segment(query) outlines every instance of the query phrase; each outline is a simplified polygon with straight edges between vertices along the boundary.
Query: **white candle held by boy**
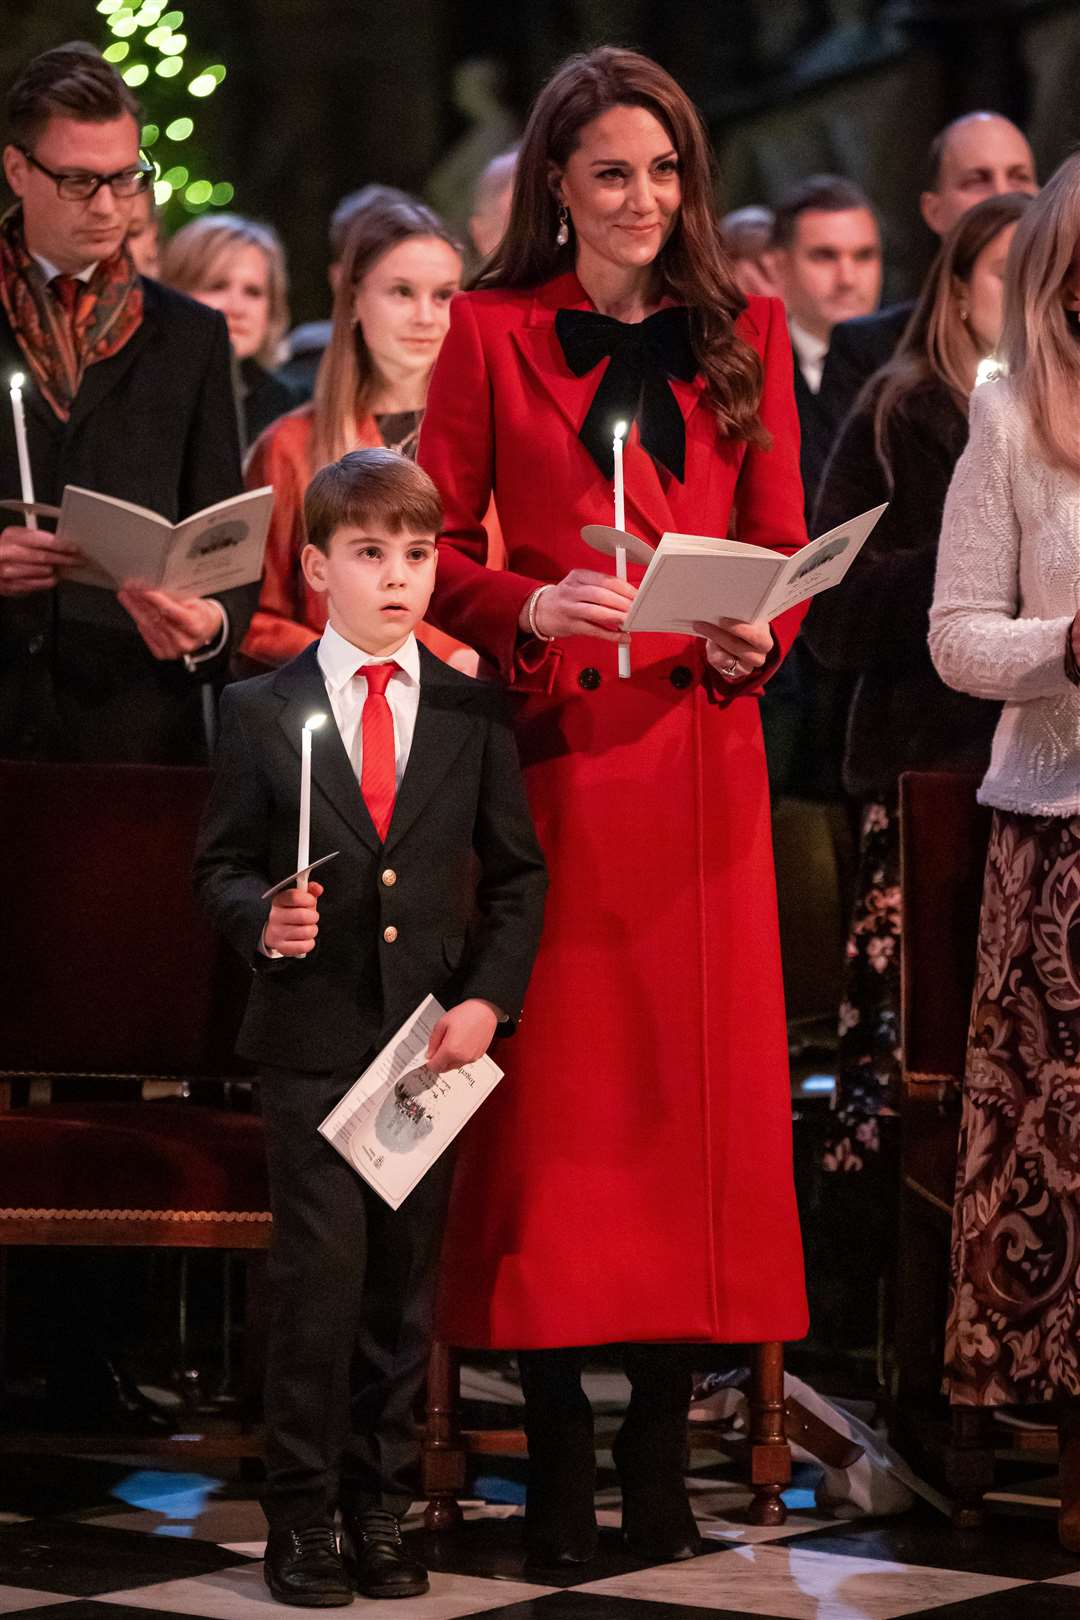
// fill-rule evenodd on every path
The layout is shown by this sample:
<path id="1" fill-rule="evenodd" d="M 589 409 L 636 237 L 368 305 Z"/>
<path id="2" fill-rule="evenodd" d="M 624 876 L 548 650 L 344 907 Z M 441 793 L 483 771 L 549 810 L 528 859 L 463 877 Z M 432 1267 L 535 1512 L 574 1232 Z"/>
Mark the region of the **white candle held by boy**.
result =
<path id="1" fill-rule="evenodd" d="M 309 717 L 302 728 L 301 745 L 301 772 L 297 865 L 299 875 L 296 888 L 306 892 L 308 888 L 308 867 L 310 859 L 310 804 L 311 782 L 311 753 L 312 733 L 325 723 L 326 714 L 316 713 Z"/>

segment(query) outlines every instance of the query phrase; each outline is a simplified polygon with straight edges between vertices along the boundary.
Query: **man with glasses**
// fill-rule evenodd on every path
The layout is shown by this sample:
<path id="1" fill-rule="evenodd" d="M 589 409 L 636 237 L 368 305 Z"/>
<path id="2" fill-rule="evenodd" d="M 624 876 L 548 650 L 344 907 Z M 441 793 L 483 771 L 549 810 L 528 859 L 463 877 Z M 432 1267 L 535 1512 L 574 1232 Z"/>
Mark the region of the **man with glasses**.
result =
<path id="1" fill-rule="evenodd" d="M 76 42 L 45 53 L 31 62 L 9 93 L 4 171 L 17 203 L 0 221 L 0 500 L 18 497 L 20 485 L 13 422 L 2 386 L 15 371 L 24 373 L 26 424 L 36 501 L 58 505 L 65 485 L 76 484 L 150 508 L 172 521 L 241 492 L 242 481 L 227 332 L 222 316 L 138 275 L 124 243 L 133 213 L 153 179 L 153 167 L 139 150 L 139 106 L 129 90 L 93 47 Z M 226 592 L 220 598 L 186 599 L 129 582 L 116 596 L 69 580 L 78 552 L 62 548 L 51 534 L 16 522 L 0 529 L 0 753 L 18 757 L 183 763 L 204 758 L 213 691 L 225 677 L 229 653 L 246 628 L 257 588 Z"/>

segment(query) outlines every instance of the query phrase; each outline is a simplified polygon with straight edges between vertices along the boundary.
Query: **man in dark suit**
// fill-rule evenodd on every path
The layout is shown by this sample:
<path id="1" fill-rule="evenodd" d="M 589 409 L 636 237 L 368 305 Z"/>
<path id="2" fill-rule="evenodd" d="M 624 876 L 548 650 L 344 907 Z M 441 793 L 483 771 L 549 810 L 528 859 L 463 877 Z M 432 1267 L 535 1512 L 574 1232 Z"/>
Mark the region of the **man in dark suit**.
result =
<path id="1" fill-rule="evenodd" d="M 830 434 L 819 407 L 818 391 L 830 334 L 837 320 L 875 309 L 880 295 L 882 266 L 880 228 L 870 201 L 858 186 L 840 176 L 818 175 L 796 183 L 781 197 L 776 208 L 768 263 L 787 310 L 794 360 L 794 384 L 801 431 L 801 467 L 808 522 L 811 518 L 816 489 L 830 446 Z M 766 692 L 761 706 L 772 793 L 827 800 L 840 797 L 840 774 L 850 681 L 822 669 L 800 637 Z"/>
<path id="2" fill-rule="evenodd" d="M 243 485 L 227 332 L 221 316 L 136 274 L 124 241 L 134 207 L 153 174 L 139 150 L 139 109 L 128 88 L 92 47 L 74 43 L 33 60 L 10 93 L 3 168 L 19 203 L 0 222 L 0 372 L 24 372 L 27 434 L 36 501 L 56 505 L 70 483 L 149 507 L 172 522 L 240 492 Z M 74 556 L 38 527 L 13 523 L 0 530 L 0 753 L 21 757 L 183 763 L 204 758 L 213 691 L 224 679 L 230 651 L 246 629 L 258 587 L 225 592 L 219 599 L 188 599 L 131 584 L 116 596 L 66 579 Z M 0 499 L 18 497 L 20 481 L 11 411 L 0 409 Z"/>
<path id="3" fill-rule="evenodd" d="M 413 630 L 425 614 L 434 580 L 441 502 L 427 474 L 402 457 L 378 447 L 352 453 L 316 474 L 305 501 L 304 573 L 311 588 L 328 596 L 328 624 L 321 640 L 279 671 L 227 688 L 217 772 L 196 857 L 196 888 L 211 915 L 256 972 L 238 1049 L 260 1065 L 274 1221 L 266 1392 L 267 1584 L 279 1602 L 331 1606 L 351 1601 L 351 1584 L 370 1597 L 405 1597 L 427 1590 L 426 1571 L 403 1550 L 398 1522 L 416 1491 L 419 1455 L 414 1415 L 431 1339 L 434 1287 L 451 1171 L 447 1154 L 393 1213 L 316 1130 L 377 1052 L 430 992 L 448 1009 L 430 1038 L 429 1067 L 445 1071 L 482 1056 L 500 1023 L 508 1034 L 518 1018 L 539 938 L 546 878 L 499 689 L 454 671 L 417 644 Z M 301 732 L 313 714 L 326 720 L 312 742 L 311 849 L 318 854 L 339 850 L 321 885 L 286 890 L 269 905 L 262 895 L 296 861 Z M 335 1500 L 342 1512 L 341 1556 L 332 1531 Z"/>
<path id="4" fill-rule="evenodd" d="M 1009 119 L 981 110 L 956 119 L 936 136 L 929 150 L 927 185 L 920 198 L 920 211 L 926 224 L 936 237 L 943 237 L 968 209 L 987 196 L 1018 192 L 1034 195 L 1038 188 L 1034 158 L 1026 137 Z M 818 396 L 827 451 L 866 380 L 892 357 L 914 308 L 914 301 L 889 306 L 875 314 L 840 322 L 832 332 Z"/>
<path id="5" fill-rule="evenodd" d="M 880 226 L 866 194 L 851 181 L 836 175 L 816 175 L 790 186 L 776 206 L 768 261 L 787 312 L 795 363 L 795 387 L 802 438 L 802 470 L 808 513 L 812 510 L 814 491 L 829 447 L 824 437 L 818 403 L 824 360 L 835 323 L 875 311 L 881 292 L 882 260 Z"/>

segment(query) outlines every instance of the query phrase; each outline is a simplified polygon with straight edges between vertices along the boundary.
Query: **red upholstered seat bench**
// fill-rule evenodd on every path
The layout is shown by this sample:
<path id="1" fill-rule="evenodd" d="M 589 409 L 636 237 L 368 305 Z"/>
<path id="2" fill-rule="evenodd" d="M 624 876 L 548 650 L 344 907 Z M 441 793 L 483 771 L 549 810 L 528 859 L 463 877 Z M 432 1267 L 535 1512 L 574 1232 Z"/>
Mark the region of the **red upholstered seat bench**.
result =
<path id="1" fill-rule="evenodd" d="M 171 1102 L 97 1103 L 37 1106 L 0 1113 L 0 1245 L 101 1244 L 263 1249 L 269 1241 L 270 1215 L 261 1121 L 257 1115 Z"/>
<path id="2" fill-rule="evenodd" d="M 206 770 L 186 767 L 43 763 L 0 760 L 0 841 L 17 855 L 28 880 L 12 886 L 7 931 L 18 944 L 5 958 L 0 1027 L 0 1344 L 3 1338 L 4 1249 L 51 1245 L 253 1251 L 269 1246 L 271 1223 L 259 1115 L 231 1106 L 234 1082 L 248 1078 L 232 1051 L 250 974 L 211 929 L 193 904 L 191 869 L 196 833 L 211 778 Z M 205 1083 L 226 1098 L 226 1107 L 139 1098 L 162 1083 Z M 193 1435 L 115 1438 L 123 1446 L 198 1454 Z M 205 1454 L 248 1455 L 255 1439 L 249 1430 L 234 1441 L 215 1433 L 205 1438 Z M 32 1437 L 4 1433 L 0 1449 L 36 1449 Z M 108 1437 L 93 1436 L 73 1449 L 109 1451 Z M 69 1445 L 70 1437 L 49 1434 L 43 1446 Z M 183 1298 L 185 1263 L 180 1259 L 178 1296 Z"/>

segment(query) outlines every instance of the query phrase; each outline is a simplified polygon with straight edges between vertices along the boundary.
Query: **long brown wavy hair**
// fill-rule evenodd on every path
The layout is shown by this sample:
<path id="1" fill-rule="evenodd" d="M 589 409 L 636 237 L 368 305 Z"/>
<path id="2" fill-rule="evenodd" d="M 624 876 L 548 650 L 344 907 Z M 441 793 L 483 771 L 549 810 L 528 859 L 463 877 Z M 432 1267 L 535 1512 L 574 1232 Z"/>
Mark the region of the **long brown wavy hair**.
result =
<path id="1" fill-rule="evenodd" d="M 557 247 L 558 205 L 550 181 L 551 166 L 562 170 L 577 147 L 581 128 L 617 105 L 640 107 L 651 113 L 666 130 L 678 155 L 682 198 L 675 225 L 656 261 L 658 292 L 690 308 L 694 346 L 710 403 L 724 433 L 765 449 L 771 440 L 758 415 L 764 371 L 759 354 L 733 330 L 736 318 L 745 307 L 724 248 L 715 209 L 715 163 L 700 115 L 678 84 L 657 63 L 631 50 L 603 47 L 568 58 L 545 85 L 534 104 L 520 149 L 508 226 L 502 242 L 474 280 L 475 287 L 534 287 L 573 267 L 576 253 L 573 229 L 566 247 Z"/>
<path id="2" fill-rule="evenodd" d="M 969 326 L 962 317 L 962 289 L 967 287 L 979 256 L 1007 228 L 1021 219 L 1032 199 L 1029 195 L 1014 193 L 985 198 L 966 212 L 945 237 L 920 293 L 919 299 L 893 358 L 867 383 L 866 394 L 874 396 L 874 430 L 877 455 L 891 483 L 892 473 L 887 448 L 889 424 L 914 390 L 936 379 L 947 388 L 959 410 L 966 416 L 979 362 L 984 357 Z"/>
<path id="3" fill-rule="evenodd" d="M 1028 409 L 1038 453 L 1051 465 L 1080 475 L 1080 338 L 1076 318 L 1066 310 L 1063 293 L 1080 240 L 1080 155 L 1078 151 L 1065 160 L 1031 205 L 1015 235 L 1008 261 L 1005 286 L 1005 319 L 1002 349 L 1015 391 Z"/>
<path id="4" fill-rule="evenodd" d="M 354 314 L 355 289 L 382 256 L 401 242 L 411 238 L 439 238 L 461 255 L 462 246 L 435 212 L 416 199 L 373 191 L 372 201 L 359 209 L 349 225 L 342 254 L 341 271 L 335 291 L 330 340 L 319 367 L 315 383 L 311 461 L 312 471 L 339 459 L 356 445 L 357 423 L 369 411 L 377 380 L 373 362 Z"/>

